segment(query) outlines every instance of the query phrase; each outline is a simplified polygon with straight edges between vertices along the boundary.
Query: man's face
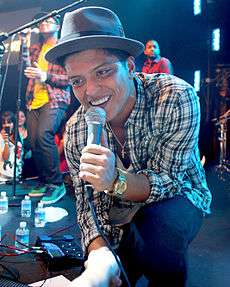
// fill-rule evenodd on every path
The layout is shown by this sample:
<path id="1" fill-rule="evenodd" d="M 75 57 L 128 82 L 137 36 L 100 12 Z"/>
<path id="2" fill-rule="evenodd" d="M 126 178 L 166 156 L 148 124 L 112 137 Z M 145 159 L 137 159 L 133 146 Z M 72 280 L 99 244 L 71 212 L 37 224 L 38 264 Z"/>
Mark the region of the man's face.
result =
<path id="1" fill-rule="evenodd" d="M 151 57 L 155 58 L 159 56 L 160 54 L 160 49 L 158 43 L 155 41 L 148 41 L 146 44 L 145 48 L 144 53 L 147 57 Z"/>
<path id="2" fill-rule="evenodd" d="M 107 54 L 103 49 L 93 49 L 84 51 L 71 55 L 66 59 L 65 64 L 66 70 L 70 80 L 75 95 L 80 102 L 85 107 L 86 111 L 90 107 L 95 106 L 103 108 L 106 112 L 108 121 L 115 120 L 119 118 L 123 118 L 129 114 L 133 106 L 132 103 L 135 96 L 132 73 L 135 66 L 131 56 L 127 60 L 121 61 L 114 56 Z"/>
<path id="3" fill-rule="evenodd" d="M 54 33 L 58 31 L 59 30 L 59 26 L 55 20 L 56 19 L 50 18 L 49 18 L 45 20 L 39 24 L 39 29 L 40 33 Z"/>

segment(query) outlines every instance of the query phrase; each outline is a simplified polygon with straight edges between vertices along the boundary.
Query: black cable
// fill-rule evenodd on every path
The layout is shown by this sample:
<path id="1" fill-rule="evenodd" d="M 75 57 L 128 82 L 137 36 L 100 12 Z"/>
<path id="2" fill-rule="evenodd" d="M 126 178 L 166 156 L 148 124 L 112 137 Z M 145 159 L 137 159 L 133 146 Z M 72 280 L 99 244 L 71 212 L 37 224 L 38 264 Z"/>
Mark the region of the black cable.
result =
<path id="1" fill-rule="evenodd" d="M 73 223 L 75 224 L 72 224 L 64 228 L 60 229 L 57 230 L 47 235 L 51 237 L 52 236 L 58 233 L 62 232 L 71 228 L 72 227 L 77 226 L 77 223 Z"/>
<path id="2" fill-rule="evenodd" d="M 94 221 L 98 231 L 103 240 L 106 242 L 107 246 L 114 256 L 117 263 L 127 283 L 128 287 L 131 287 L 128 277 L 120 260 L 118 256 L 114 251 L 107 238 L 102 231 L 98 221 L 98 219 L 96 215 L 95 208 L 92 201 L 93 195 L 93 187 L 89 184 L 85 184 L 86 193 L 90 210 L 92 214 L 93 218 Z"/>
<path id="3" fill-rule="evenodd" d="M 45 282 L 46 284 L 47 279 L 44 279 L 43 283 L 38 287 L 40 287 L 44 286 Z"/>

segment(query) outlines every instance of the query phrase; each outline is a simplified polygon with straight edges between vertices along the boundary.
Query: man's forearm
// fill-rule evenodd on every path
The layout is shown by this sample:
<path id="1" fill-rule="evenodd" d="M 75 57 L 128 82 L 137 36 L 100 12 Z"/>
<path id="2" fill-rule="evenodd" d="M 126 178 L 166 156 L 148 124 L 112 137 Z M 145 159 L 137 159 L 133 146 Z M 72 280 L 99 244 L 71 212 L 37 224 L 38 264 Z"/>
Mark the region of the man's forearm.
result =
<path id="1" fill-rule="evenodd" d="M 132 201 L 142 202 L 146 201 L 149 196 L 150 192 L 150 184 L 148 179 L 145 175 L 141 174 L 135 174 L 127 173 L 127 190 L 124 194 L 124 199 Z"/>

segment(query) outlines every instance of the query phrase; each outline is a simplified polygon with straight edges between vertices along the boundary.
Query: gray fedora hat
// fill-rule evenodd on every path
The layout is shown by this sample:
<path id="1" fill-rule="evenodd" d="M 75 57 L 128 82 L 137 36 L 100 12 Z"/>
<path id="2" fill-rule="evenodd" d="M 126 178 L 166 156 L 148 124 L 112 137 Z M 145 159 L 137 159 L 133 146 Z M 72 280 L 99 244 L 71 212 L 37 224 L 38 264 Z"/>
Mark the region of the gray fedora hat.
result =
<path id="1" fill-rule="evenodd" d="M 142 53 L 144 49 L 143 43 L 133 39 L 126 38 L 122 25 L 117 15 L 108 8 L 91 6 L 80 8 L 72 12 L 66 13 L 64 17 L 61 33 L 61 36 L 57 44 L 46 53 L 45 58 L 52 63 L 61 63 L 64 57 L 72 53 L 90 49 L 105 48 L 118 49 L 126 52 L 132 56 L 136 57 Z"/>

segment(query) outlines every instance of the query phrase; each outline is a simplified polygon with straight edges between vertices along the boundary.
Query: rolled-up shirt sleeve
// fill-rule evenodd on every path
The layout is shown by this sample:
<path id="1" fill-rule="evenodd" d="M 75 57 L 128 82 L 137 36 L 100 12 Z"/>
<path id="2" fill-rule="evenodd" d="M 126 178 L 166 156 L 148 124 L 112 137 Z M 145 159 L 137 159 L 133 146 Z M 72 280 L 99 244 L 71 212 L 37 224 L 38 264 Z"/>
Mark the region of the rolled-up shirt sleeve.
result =
<path id="1" fill-rule="evenodd" d="M 146 175 L 149 179 L 151 192 L 149 197 L 146 202 L 147 203 L 173 197 L 176 193 L 180 193 L 183 183 L 184 178 L 193 158 L 196 160 L 198 155 L 194 154 L 194 147 L 198 145 L 198 139 L 200 123 L 200 111 L 199 100 L 193 88 L 189 87 L 183 91 L 169 91 L 169 95 L 163 99 L 155 115 L 155 125 L 159 131 L 158 143 L 155 145 L 147 164 L 147 168 L 138 172 Z M 175 93 L 170 96 L 170 92 Z"/>

